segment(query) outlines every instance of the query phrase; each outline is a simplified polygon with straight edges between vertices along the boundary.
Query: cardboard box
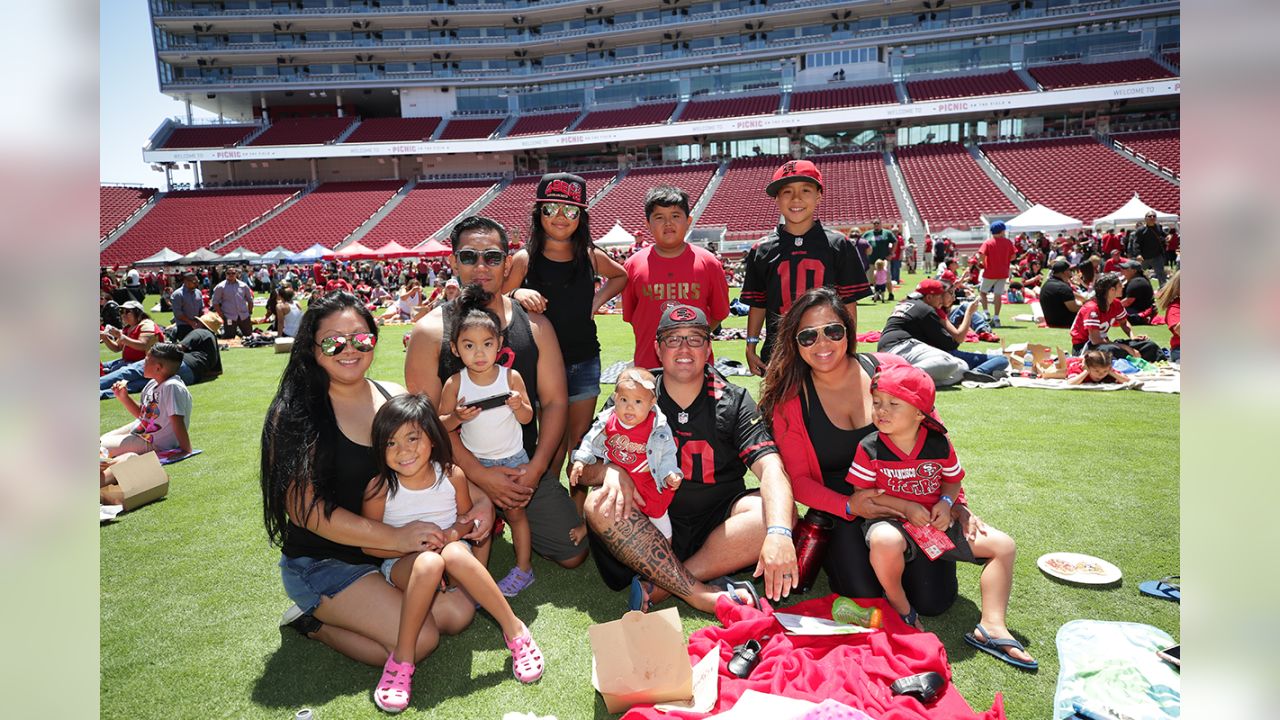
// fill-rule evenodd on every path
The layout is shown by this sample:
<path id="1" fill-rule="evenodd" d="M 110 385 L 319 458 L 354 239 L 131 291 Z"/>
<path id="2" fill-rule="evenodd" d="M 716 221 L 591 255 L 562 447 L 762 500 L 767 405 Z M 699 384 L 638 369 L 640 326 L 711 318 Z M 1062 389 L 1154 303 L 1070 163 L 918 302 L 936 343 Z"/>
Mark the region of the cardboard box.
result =
<path id="1" fill-rule="evenodd" d="M 274 342 L 274 352 L 278 354 L 291 352 L 294 342 L 294 338 L 290 337 L 277 337 Z"/>
<path id="2" fill-rule="evenodd" d="M 690 700 L 693 696 L 692 671 L 685 638 L 677 610 L 672 607 L 661 611 L 646 613 L 630 611 L 617 621 L 589 626 L 588 630 L 592 652 L 592 684 L 601 694 L 610 713 L 619 713 L 638 703 L 653 703 Z"/>
<path id="3" fill-rule="evenodd" d="M 149 452 L 115 463 L 111 468 L 123 494 L 123 506 L 127 512 L 166 496 L 169 488 L 168 476 L 163 469 L 155 452 Z"/>

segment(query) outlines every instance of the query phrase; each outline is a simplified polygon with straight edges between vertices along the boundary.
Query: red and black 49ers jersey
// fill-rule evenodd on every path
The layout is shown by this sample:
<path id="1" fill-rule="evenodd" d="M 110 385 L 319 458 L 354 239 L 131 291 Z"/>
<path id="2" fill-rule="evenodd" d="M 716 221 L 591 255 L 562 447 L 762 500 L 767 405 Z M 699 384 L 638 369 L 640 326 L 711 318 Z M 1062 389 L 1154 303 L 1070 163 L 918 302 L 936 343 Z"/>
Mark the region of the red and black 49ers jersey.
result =
<path id="1" fill-rule="evenodd" d="M 816 221 L 809 231 L 799 237 L 793 235 L 780 225 L 751 249 L 745 258 L 743 286 L 739 297 L 747 306 L 766 309 L 766 328 L 770 339 L 774 336 L 777 322 L 787 311 L 796 298 L 812 288 L 826 286 L 833 288 L 845 304 L 871 296 L 871 289 L 855 245 L 838 232 L 827 231 Z"/>
<path id="2" fill-rule="evenodd" d="M 965 475 L 947 435 L 922 425 L 919 429 L 915 447 L 905 452 L 894 445 L 890 439 L 879 432 L 872 432 L 860 441 L 846 479 L 852 485 L 859 488 L 881 488 L 889 496 L 916 502 L 929 509 L 940 499 L 942 483 L 959 483 Z"/>

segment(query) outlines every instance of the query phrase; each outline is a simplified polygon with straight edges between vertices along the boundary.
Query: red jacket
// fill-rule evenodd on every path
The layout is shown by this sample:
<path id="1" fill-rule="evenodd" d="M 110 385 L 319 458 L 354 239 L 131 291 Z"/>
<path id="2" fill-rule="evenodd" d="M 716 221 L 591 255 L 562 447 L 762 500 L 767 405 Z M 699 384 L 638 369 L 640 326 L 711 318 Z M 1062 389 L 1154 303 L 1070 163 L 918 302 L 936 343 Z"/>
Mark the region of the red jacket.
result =
<path id="1" fill-rule="evenodd" d="M 818 459 L 804 423 L 803 410 L 800 394 L 780 404 L 774 415 L 773 432 L 783 463 L 790 480 L 795 500 L 811 508 L 816 508 L 846 520 L 852 520 L 855 516 L 848 515 L 845 508 L 848 495 L 832 490 L 824 485 Z M 901 357 L 887 353 L 872 353 L 882 366 L 908 364 Z"/>

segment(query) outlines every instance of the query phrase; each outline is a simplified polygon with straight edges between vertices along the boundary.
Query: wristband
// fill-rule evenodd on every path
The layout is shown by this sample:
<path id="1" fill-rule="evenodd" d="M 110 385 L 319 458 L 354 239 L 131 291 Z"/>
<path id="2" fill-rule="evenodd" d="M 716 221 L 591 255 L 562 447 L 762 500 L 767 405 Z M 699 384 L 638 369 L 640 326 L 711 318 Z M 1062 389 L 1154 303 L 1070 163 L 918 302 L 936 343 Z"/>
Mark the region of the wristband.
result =
<path id="1" fill-rule="evenodd" d="M 954 507 L 954 500 L 951 496 L 947 495 L 943 495 L 940 497 L 940 501 L 944 501 L 950 506 Z"/>
<path id="2" fill-rule="evenodd" d="M 846 514 L 847 516 L 851 517 L 855 516 L 851 508 L 850 500 L 847 499 L 845 504 Z"/>
<path id="3" fill-rule="evenodd" d="M 783 535 L 789 538 L 793 538 L 793 533 L 791 527 L 776 525 L 768 526 L 767 531 L 767 535 Z"/>
<path id="4" fill-rule="evenodd" d="M 762 340 L 758 337 L 746 337 L 746 343 L 750 345 L 758 344 Z"/>

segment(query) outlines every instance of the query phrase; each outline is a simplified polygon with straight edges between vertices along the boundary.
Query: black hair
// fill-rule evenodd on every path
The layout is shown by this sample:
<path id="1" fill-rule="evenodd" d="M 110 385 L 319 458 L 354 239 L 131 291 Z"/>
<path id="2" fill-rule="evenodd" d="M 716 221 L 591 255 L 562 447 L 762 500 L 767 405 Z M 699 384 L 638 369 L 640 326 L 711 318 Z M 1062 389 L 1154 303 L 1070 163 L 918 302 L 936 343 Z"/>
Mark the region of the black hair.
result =
<path id="1" fill-rule="evenodd" d="M 260 442 L 260 481 L 263 498 L 264 523 L 270 543 L 278 546 L 283 544 L 285 528 L 289 522 L 305 527 L 315 509 L 321 505 L 326 518 L 331 516 L 337 505 L 334 449 L 339 431 L 329 393 L 329 377 L 315 359 L 316 332 L 320 323 L 329 316 L 352 308 L 363 319 L 370 333 L 377 337 L 378 327 L 370 311 L 352 293 L 337 291 L 321 297 L 313 298 L 303 316 L 276 394 L 268 410 Z M 289 499 L 292 495 L 300 502 L 306 489 L 311 489 L 312 499 L 299 517 L 289 513 Z"/>
<path id="2" fill-rule="evenodd" d="M 278 289 L 278 299 L 287 303 L 292 302 L 295 296 L 294 290 L 286 285 Z"/>
<path id="3" fill-rule="evenodd" d="M 458 251 L 460 237 L 469 232 L 480 232 L 484 234 L 497 233 L 500 239 L 500 246 L 505 254 L 509 249 L 509 242 L 507 232 L 504 226 L 496 220 L 483 216 L 472 215 L 464 218 L 454 225 L 450 232 L 450 238 L 454 255 Z"/>
<path id="4" fill-rule="evenodd" d="M 856 356 L 856 327 L 855 320 L 839 297 L 831 288 L 824 286 L 810 289 L 794 300 L 792 305 L 779 323 L 771 357 L 761 384 L 759 408 L 761 416 L 767 419 L 771 427 L 777 410 L 788 400 L 799 393 L 803 383 L 810 375 L 809 365 L 800 357 L 795 337 L 800 328 L 801 318 L 810 308 L 829 307 L 846 330 L 846 356 Z"/>
<path id="5" fill-rule="evenodd" d="M 432 446 L 429 459 L 442 469 L 435 482 L 446 482 L 452 467 L 452 456 L 450 440 L 429 397 L 424 394 L 403 394 L 392 398 L 385 402 L 374 416 L 372 427 L 372 442 L 378 482 L 370 491 L 370 497 L 386 487 L 391 495 L 398 491 L 399 483 L 398 474 L 387 465 L 386 456 L 388 444 L 403 425 L 410 423 L 422 429 Z"/>
<path id="6" fill-rule="evenodd" d="M 575 275 L 586 270 L 593 278 L 595 273 L 590 252 L 594 247 L 589 228 L 589 214 L 586 208 L 579 208 L 578 225 L 569 239 L 572 247 L 573 265 Z M 525 287 L 537 287 L 540 279 L 537 271 L 542 259 L 542 251 L 545 245 L 547 236 L 542 224 L 542 218 L 539 203 L 535 203 L 531 212 L 530 233 L 527 248 L 529 261 Z"/>
<path id="7" fill-rule="evenodd" d="M 488 306 L 494 296 L 478 284 L 471 284 L 464 287 L 456 301 L 458 309 L 458 313 L 452 327 L 449 340 L 451 344 L 456 344 L 461 333 L 467 328 L 481 328 L 491 331 L 494 336 L 501 338 L 501 320 Z"/>
<path id="8" fill-rule="evenodd" d="M 147 352 L 147 357 L 153 358 L 161 362 L 170 374 L 176 373 L 183 360 L 184 354 L 181 346 L 175 343 L 163 342 L 154 344 Z"/>
<path id="9" fill-rule="evenodd" d="M 689 198 L 687 193 L 681 189 L 672 185 L 662 184 L 648 190 L 644 199 L 644 209 L 647 220 L 655 207 L 679 207 L 687 217 L 690 213 Z"/>

